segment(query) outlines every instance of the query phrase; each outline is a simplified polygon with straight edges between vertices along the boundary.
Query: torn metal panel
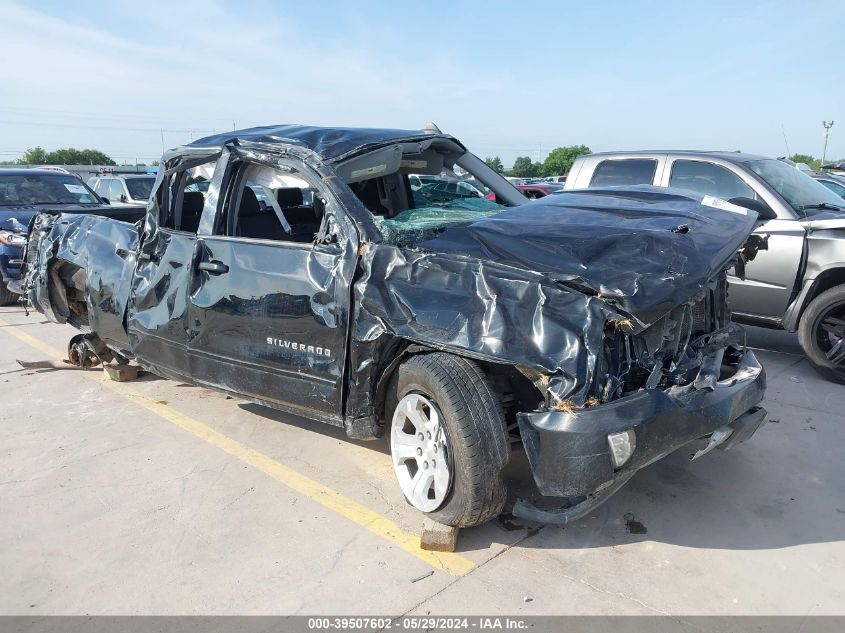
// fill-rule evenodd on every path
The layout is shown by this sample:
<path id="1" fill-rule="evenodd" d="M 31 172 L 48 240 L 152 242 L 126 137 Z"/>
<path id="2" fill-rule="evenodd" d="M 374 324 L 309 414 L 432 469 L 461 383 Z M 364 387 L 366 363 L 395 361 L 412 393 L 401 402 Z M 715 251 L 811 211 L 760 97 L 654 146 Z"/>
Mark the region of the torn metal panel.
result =
<path id="1" fill-rule="evenodd" d="M 128 340 L 124 327 L 124 319 L 129 299 L 129 291 L 139 238 L 138 226 L 103 217 L 88 215 L 60 215 L 44 213 L 36 217 L 31 225 L 32 235 L 27 251 L 28 260 L 26 285 L 30 302 L 46 315 L 50 320 L 61 323 L 70 321 L 76 325 L 97 333 L 100 338 L 119 350 L 128 350 Z M 74 300 L 84 306 L 84 316 L 81 311 L 73 312 L 69 306 Z M 55 283 L 61 275 L 75 276 L 73 283 Z M 79 294 L 69 299 L 66 293 L 75 291 Z M 55 281 L 51 284 L 47 282 L 50 276 Z"/>
<path id="2" fill-rule="evenodd" d="M 409 251 L 385 244 L 374 245 L 365 252 L 361 262 L 362 273 L 355 285 L 352 360 L 361 357 L 356 346 L 370 344 L 381 337 L 399 337 L 406 340 L 488 361 L 522 365 L 550 375 L 550 389 L 564 397 L 572 395 L 584 400 L 597 357 L 602 347 L 605 320 L 615 312 L 602 301 L 563 287 L 548 284 L 542 275 L 468 257 Z"/>

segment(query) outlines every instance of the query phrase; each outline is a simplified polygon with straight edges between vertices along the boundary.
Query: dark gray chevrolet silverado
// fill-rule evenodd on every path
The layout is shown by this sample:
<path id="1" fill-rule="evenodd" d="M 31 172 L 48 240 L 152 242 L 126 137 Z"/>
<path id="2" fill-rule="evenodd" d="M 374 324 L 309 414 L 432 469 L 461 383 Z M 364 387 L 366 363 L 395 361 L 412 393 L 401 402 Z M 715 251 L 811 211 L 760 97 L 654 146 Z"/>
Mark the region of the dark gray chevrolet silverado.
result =
<path id="1" fill-rule="evenodd" d="M 562 499 L 552 511 L 518 501 L 515 514 L 565 523 L 604 499 L 642 467 L 693 441 L 703 440 L 697 455 L 746 440 L 763 422 L 764 373 L 726 307 L 726 269 L 755 255 L 746 244 L 757 214 L 725 203 L 705 210 L 703 197 L 647 187 L 552 196 L 531 202 L 452 137 L 439 132 L 278 126 L 239 131 L 204 139 L 165 154 L 143 226 L 88 216 L 43 213 L 34 219 L 26 255 L 26 292 L 30 303 L 52 320 L 85 330 L 86 344 L 99 359 L 131 358 L 158 375 L 222 390 L 272 407 L 342 426 L 354 439 L 388 435 L 398 483 L 409 502 L 438 521 L 457 526 L 476 525 L 500 513 L 507 499 L 502 474 L 514 443 L 522 441 L 540 494 Z M 410 188 L 409 175 L 453 175 L 458 165 L 495 193 L 495 199 L 428 200 Z"/>

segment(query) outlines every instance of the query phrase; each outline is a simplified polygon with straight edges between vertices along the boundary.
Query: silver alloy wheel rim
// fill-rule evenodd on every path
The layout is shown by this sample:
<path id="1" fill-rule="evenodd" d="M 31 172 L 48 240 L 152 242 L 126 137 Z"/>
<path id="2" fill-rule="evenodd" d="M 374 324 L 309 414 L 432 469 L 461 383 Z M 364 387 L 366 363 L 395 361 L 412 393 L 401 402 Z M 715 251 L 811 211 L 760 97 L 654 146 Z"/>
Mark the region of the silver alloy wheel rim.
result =
<path id="1" fill-rule="evenodd" d="M 403 492 L 410 503 L 423 512 L 432 512 L 440 507 L 448 494 L 451 482 L 450 451 L 439 410 L 430 400 L 420 394 L 411 393 L 402 398 L 394 412 L 391 428 L 391 454 L 397 479 Z"/>

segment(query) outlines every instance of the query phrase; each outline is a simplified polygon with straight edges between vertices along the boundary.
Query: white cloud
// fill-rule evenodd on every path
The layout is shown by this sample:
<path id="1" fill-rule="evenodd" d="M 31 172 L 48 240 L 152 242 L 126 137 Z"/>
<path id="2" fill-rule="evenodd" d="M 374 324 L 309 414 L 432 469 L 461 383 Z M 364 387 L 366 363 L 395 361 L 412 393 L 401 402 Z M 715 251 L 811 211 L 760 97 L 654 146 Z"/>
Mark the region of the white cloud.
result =
<path id="1" fill-rule="evenodd" d="M 809 68 L 782 47 L 783 38 L 758 16 L 760 7 L 740 9 L 713 24 L 692 24 L 682 16 L 664 16 L 632 26 L 611 23 L 618 9 L 566 11 L 567 22 L 514 23 L 512 37 L 486 37 L 486 28 L 514 19 L 511 10 L 492 8 L 482 21 L 452 24 L 447 9 L 429 12 L 423 25 L 406 8 L 392 12 L 371 9 L 332 10 L 331 21 L 291 16 L 283 3 L 183 1 L 99 4 L 64 18 L 43 13 L 39 5 L 0 0 L 0 152 L 3 159 L 26 147 L 89 146 L 122 158 L 158 156 L 162 145 L 160 129 L 193 131 L 163 133 L 168 148 L 213 130 L 291 122 L 325 125 L 417 127 L 430 120 L 463 139 L 478 155 L 500 154 L 507 164 L 517 155 L 537 156 L 558 145 L 584 143 L 597 150 L 664 146 L 733 149 L 772 154 L 784 154 L 781 124 L 785 125 L 792 150 L 821 153 L 821 118 L 842 119 L 843 88 L 833 81 L 822 86 L 820 66 Z M 800 8 L 787 21 L 806 33 L 819 28 L 819 16 Z M 831 136 L 830 155 L 845 154 L 837 124 Z M 673 19 L 685 28 L 671 30 Z"/>
<path id="2" fill-rule="evenodd" d="M 218 5 L 174 3 L 150 29 L 154 41 L 138 41 L 82 23 L 62 20 L 15 3 L 3 3 L 0 25 L 0 57 L 25 61 L 4 68 L 5 95 L 0 106 L 0 121 L 4 121 L 2 146 L 94 145 L 118 153 L 157 153 L 161 144 L 158 128 L 199 130 L 226 129 L 236 120 L 238 126 L 293 122 L 317 124 L 399 127 L 420 127 L 431 118 L 431 104 L 436 102 L 438 112 L 460 108 L 463 103 L 495 99 L 497 90 L 488 81 L 457 72 L 452 62 L 440 56 L 409 64 L 401 49 L 391 54 L 381 45 L 368 45 L 361 36 L 333 41 L 320 36 L 319 28 L 305 28 L 275 15 L 256 16 L 224 12 Z M 168 146 L 189 140 L 187 133 L 165 134 Z M 138 6 L 109 21 L 118 24 L 138 11 Z"/>

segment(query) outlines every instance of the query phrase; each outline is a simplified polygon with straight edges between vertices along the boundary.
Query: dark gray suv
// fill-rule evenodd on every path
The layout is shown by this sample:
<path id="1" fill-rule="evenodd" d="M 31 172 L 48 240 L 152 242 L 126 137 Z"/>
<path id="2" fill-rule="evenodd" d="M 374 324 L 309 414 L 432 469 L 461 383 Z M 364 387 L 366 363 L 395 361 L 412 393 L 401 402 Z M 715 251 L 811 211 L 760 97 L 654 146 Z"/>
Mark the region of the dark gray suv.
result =
<path id="1" fill-rule="evenodd" d="M 565 190 L 643 184 L 682 188 L 710 196 L 719 206 L 725 201 L 757 211 L 759 218 L 755 233 L 767 239 L 767 250 L 762 250 L 746 265 L 743 277 L 730 275 L 730 301 L 735 321 L 798 332 L 800 342 L 811 363 L 829 379 L 845 384 L 845 201 L 825 186 L 784 161 L 737 152 L 649 151 L 602 153 L 578 157 L 565 184 Z"/>

